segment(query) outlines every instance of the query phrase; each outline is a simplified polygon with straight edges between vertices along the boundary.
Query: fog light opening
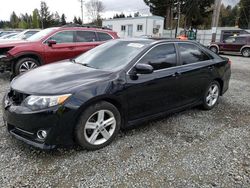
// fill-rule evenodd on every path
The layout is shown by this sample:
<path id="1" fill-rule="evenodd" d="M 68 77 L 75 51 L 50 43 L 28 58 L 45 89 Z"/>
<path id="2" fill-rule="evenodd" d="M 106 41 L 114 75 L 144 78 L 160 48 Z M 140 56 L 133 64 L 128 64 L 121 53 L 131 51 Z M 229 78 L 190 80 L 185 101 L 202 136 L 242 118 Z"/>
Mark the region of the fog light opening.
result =
<path id="1" fill-rule="evenodd" d="M 37 133 L 37 137 L 41 140 L 45 140 L 47 136 L 47 131 L 43 130 L 39 130 Z"/>

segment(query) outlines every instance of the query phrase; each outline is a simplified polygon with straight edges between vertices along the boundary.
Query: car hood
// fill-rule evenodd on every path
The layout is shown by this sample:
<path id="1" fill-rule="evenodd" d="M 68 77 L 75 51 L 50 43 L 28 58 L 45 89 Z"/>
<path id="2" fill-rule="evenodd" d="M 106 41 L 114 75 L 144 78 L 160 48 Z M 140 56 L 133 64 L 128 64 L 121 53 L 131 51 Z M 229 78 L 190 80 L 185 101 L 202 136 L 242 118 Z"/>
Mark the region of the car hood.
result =
<path id="1" fill-rule="evenodd" d="M 102 81 L 109 77 L 113 73 L 109 72 L 100 70 L 87 67 L 80 64 L 69 62 L 63 62 L 55 63 L 50 65 L 46 65 L 31 71 L 19 76 L 13 80 L 11 84 L 11 88 L 17 91 L 28 94 L 41 95 L 45 95 L 62 94 L 71 93 L 80 87 L 90 84 L 94 82 Z"/>

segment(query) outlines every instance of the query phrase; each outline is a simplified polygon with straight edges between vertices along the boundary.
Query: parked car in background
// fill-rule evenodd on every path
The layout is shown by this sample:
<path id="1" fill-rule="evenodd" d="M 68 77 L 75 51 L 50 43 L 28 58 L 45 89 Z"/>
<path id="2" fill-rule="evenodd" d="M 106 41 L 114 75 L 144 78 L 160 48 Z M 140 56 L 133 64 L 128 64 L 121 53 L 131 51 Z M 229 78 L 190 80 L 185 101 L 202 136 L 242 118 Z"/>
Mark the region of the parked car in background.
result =
<path id="1" fill-rule="evenodd" d="M 0 37 L 1 37 L 8 34 L 15 33 L 15 31 L 0 31 Z"/>
<path id="2" fill-rule="evenodd" d="M 77 143 L 82 147 L 91 150 L 99 149 L 111 143 L 117 135 L 120 129 L 174 112 L 193 106 L 200 105 L 206 110 L 210 110 L 215 107 L 220 96 L 228 90 L 231 71 L 231 62 L 226 58 L 222 58 L 196 42 L 173 40 L 165 40 L 157 41 L 148 39 L 124 40 L 119 39 L 105 43 L 74 59 L 40 67 L 16 78 L 12 81 L 8 92 L 3 101 L 3 117 L 8 130 L 16 138 L 41 149 L 51 149 L 63 145 L 71 145 Z"/>
<path id="3" fill-rule="evenodd" d="M 210 44 L 209 49 L 216 53 L 226 53 L 237 54 L 241 54 L 245 57 L 250 57 L 250 34 L 243 34 L 245 35 L 232 36 L 228 38 L 222 42 L 215 42 Z"/>
<path id="4" fill-rule="evenodd" d="M 0 37 L 0 41 L 2 39 L 8 39 L 12 37 L 13 37 L 19 33 L 9 33 L 11 34 L 2 35 L 4 36 Z"/>
<path id="5" fill-rule="evenodd" d="M 8 70 L 12 71 L 13 75 L 17 75 L 42 65 L 51 63 L 62 60 L 67 59 L 73 58 L 101 44 L 106 41 L 118 38 L 117 34 L 111 30 L 99 28 L 63 26 L 64 27 L 59 27 L 49 28 L 41 31 L 28 38 L 24 41 L 12 42 L 0 43 L 0 68 L 2 65 L 2 71 Z"/>
<path id="6" fill-rule="evenodd" d="M 18 34 L 6 39 L 2 39 L 1 38 L 0 43 L 5 42 L 11 42 L 15 41 L 24 40 L 30 37 L 40 31 L 40 29 L 28 29 L 30 30 L 25 30 L 19 33 Z"/>

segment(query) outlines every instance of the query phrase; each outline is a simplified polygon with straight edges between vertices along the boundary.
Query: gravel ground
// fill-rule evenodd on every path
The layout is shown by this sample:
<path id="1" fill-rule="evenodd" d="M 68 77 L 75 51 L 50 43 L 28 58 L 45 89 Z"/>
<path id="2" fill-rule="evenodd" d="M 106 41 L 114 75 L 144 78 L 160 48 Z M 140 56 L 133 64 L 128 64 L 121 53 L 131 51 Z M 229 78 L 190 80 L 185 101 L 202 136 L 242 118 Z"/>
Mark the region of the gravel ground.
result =
<path id="1" fill-rule="evenodd" d="M 129 130 L 122 131 L 114 142 L 109 146 L 98 151 L 90 152 L 77 149 L 60 149 L 48 152 L 36 150 L 14 139 L 7 133 L 6 128 L 0 119 L 0 187 L 133 187 L 202 187 L 206 188 L 213 187 L 243 187 L 248 188 L 250 184 L 250 65 L 250 59 L 234 56 L 229 56 L 233 63 L 232 68 L 232 77 L 229 91 L 222 97 L 218 106 L 211 111 L 202 111 L 196 108 L 172 115 L 161 120 L 145 124 Z M 0 98 L 9 86 L 8 74 L 0 74 Z"/>

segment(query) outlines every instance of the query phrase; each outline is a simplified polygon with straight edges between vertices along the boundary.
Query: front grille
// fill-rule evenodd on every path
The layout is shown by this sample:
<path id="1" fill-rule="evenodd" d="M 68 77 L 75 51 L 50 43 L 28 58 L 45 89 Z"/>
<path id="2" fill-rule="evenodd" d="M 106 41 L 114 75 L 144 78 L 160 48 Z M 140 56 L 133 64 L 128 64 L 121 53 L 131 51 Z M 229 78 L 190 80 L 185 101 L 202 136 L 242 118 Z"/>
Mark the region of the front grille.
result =
<path id="1" fill-rule="evenodd" d="M 9 99 L 16 105 L 20 105 L 23 101 L 25 99 L 29 96 L 29 95 L 22 93 L 16 91 L 11 89 L 9 93 L 8 94 Z"/>

